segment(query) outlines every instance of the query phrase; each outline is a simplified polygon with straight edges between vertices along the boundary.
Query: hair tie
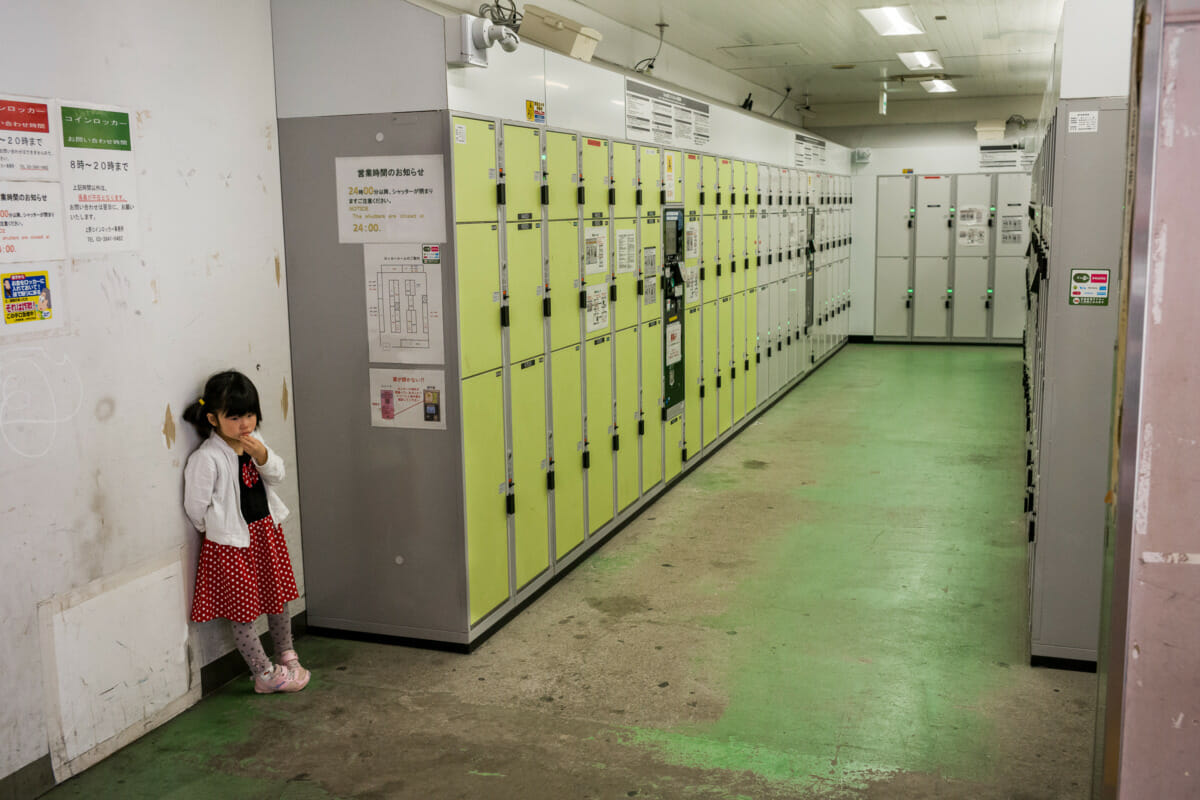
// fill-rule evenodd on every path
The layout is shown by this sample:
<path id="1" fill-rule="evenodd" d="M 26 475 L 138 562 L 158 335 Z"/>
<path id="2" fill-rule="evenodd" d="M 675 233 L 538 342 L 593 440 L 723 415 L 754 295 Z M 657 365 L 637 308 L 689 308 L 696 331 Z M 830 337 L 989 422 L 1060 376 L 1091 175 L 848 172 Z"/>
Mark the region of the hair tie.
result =
<path id="1" fill-rule="evenodd" d="M 203 398 L 199 398 L 198 401 L 201 406 L 204 406 L 204 400 Z"/>

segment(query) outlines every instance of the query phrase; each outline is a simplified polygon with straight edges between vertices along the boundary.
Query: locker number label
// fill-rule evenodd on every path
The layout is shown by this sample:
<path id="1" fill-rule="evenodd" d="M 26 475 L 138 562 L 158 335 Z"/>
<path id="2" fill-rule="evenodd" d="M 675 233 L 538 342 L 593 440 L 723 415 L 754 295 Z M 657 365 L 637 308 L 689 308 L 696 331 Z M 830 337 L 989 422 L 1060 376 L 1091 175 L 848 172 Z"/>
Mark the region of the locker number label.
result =
<path id="1" fill-rule="evenodd" d="M 1069 304 L 1076 306 L 1107 306 L 1109 302 L 1109 285 L 1110 270 L 1076 269 L 1071 272 L 1071 286 Z"/>

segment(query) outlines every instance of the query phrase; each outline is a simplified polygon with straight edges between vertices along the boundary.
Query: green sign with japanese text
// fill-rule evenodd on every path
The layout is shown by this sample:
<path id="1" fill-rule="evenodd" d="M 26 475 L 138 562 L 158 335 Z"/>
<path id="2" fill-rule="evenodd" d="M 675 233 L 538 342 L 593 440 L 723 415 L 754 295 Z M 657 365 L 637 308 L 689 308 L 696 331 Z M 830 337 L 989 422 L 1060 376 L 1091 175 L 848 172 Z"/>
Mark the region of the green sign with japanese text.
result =
<path id="1" fill-rule="evenodd" d="M 63 141 L 65 147 L 131 151 L 129 114 L 125 112 L 63 106 L 61 110 L 62 119 Z"/>

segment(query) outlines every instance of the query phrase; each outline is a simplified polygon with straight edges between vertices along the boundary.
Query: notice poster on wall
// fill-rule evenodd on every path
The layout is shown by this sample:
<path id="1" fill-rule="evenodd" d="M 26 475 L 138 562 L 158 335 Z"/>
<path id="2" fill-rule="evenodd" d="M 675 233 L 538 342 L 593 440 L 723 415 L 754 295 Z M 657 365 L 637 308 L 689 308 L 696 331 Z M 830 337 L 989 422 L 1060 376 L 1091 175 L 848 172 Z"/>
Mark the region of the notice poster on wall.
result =
<path id="1" fill-rule="evenodd" d="M 60 109 L 62 144 L 61 153 L 65 200 L 67 246 L 72 255 L 136 250 L 140 245 L 140 214 L 137 196 L 137 173 L 132 144 L 134 137 L 133 121 L 127 111 L 113 107 L 74 105 L 62 105 Z"/>
<path id="2" fill-rule="evenodd" d="M 692 219 L 688 221 L 685 226 L 685 252 L 684 256 L 687 260 L 699 258 L 700 221 Z"/>
<path id="3" fill-rule="evenodd" d="M 667 324 L 665 334 L 665 366 L 672 366 L 679 363 L 682 359 L 682 324 L 678 320 Z"/>
<path id="4" fill-rule="evenodd" d="M 584 265 L 586 274 L 599 274 L 606 273 L 608 259 L 607 250 L 608 230 L 606 226 L 590 226 L 585 228 L 584 239 Z"/>
<path id="5" fill-rule="evenodd" d="M 658 301 L 658 272 L 656 256 L 657 252 L 656 247 L 646 247 L 643 251 L 643 265 L 642 269 L 643 285 L 643 303 L 647 306 L 656 306 Z"/>
<path id="6" fill-rule="evenodd" d="M 701 290 L 698 267 L 685 267 L 682 271 L 685 288 L 685 303 L 690 304 L 700 302 Z"/>
<path id="7" fill-rule="evenodd" d="M 34 181 L 0 181 L 0 263 L 58 260 L 65 258 L 65 236 L 63 227 L 61 185 L 57 183 Z"/>
<path id="8" fill-rule="evenodd" d="M 825 166 L 827 157 L 826 152 L 827 146 L 825 141 L 816 137 L 796 133 L 794 140 L 794 167 L 804 169 L 817 166 Z"/>
<path id="9" fill-rule="evenodd" d="M 615 245 L 616 249 L 615 258 L 615 273 L 620 274 L 626 274 L 636 272 L 638 266 L 637 259 L 637 235 L 635 230 L 616 230 L 615 235 Z"/>
<path id="10" fill-rule="evenodd" d="M 607 284 L 603 283 L 586 287 L 585 294 L 586 300 L 585 319 L 586 333 L 594 333 L 609 328 L 609 290 Z"/>
<path id="11" fill-rule="evenodd" d="M 626 78 L 625 91 L 626 135 L 629 139 L 674 147 L 706 147 L 711 134 L 710 116 L 711 110 L 709 105 L 670 91 Z"/>
<path id="12" fill-rule="evenodd" d="M 18 271 L 11 270 L 0 272 L 0 280 L 2 284 L 3 324 L 0 335 L 28 333 L 61 327 L 64 320 L 57 305 L 62 297 L 56 297 L 60 284 L 60 271 L 55 265 L 29 265 L 28 270 Z"/>
<path id="13" fill-rule="evenodd" d="M 57 107 L 49 102 L 15 96 L 0 95 L 0 180 L 58 181 L 59 177 L 57 126 Z"/>
<path id="14" fill-rule="evenodd" d="M 426 155 L 361 157 L 340 157 L 335 159 L 335 175 L 337 196 L 338 238 L 339 243 L 409 243 L 438 242 L 446 240 L 445 201 L 442 155 Z"/>
<path id="15" fill-rule="evenodd" d="M 444 364 L 444 342 L 441 265 L 442 243 L 363 245 L 366 292 L 369 361 L 379 363 Z"/>
<path id="16" fill-rule="evenodd" d="M 375 427 L 446 430 L 445 414 L 446 394 L 445 372 L 441 370 L 404 370 L 370 369 L 371 425 Z"/>

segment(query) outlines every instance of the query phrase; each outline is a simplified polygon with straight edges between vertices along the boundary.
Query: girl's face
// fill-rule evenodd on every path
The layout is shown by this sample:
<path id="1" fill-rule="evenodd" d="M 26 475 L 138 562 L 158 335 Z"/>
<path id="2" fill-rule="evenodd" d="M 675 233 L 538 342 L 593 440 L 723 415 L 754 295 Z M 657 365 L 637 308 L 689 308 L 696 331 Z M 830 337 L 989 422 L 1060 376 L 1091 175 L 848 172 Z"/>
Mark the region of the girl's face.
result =
<path id="1" fill-rule="evenodd" d="M 228 416 L 223 411 L 217 414 L 209 413 L 207 416 L 209 421 L 217 430 L 222 437 L 228 441 L 236 441 L 256 430 L 258 419 L 254 413 L 240 415 Z"/>

